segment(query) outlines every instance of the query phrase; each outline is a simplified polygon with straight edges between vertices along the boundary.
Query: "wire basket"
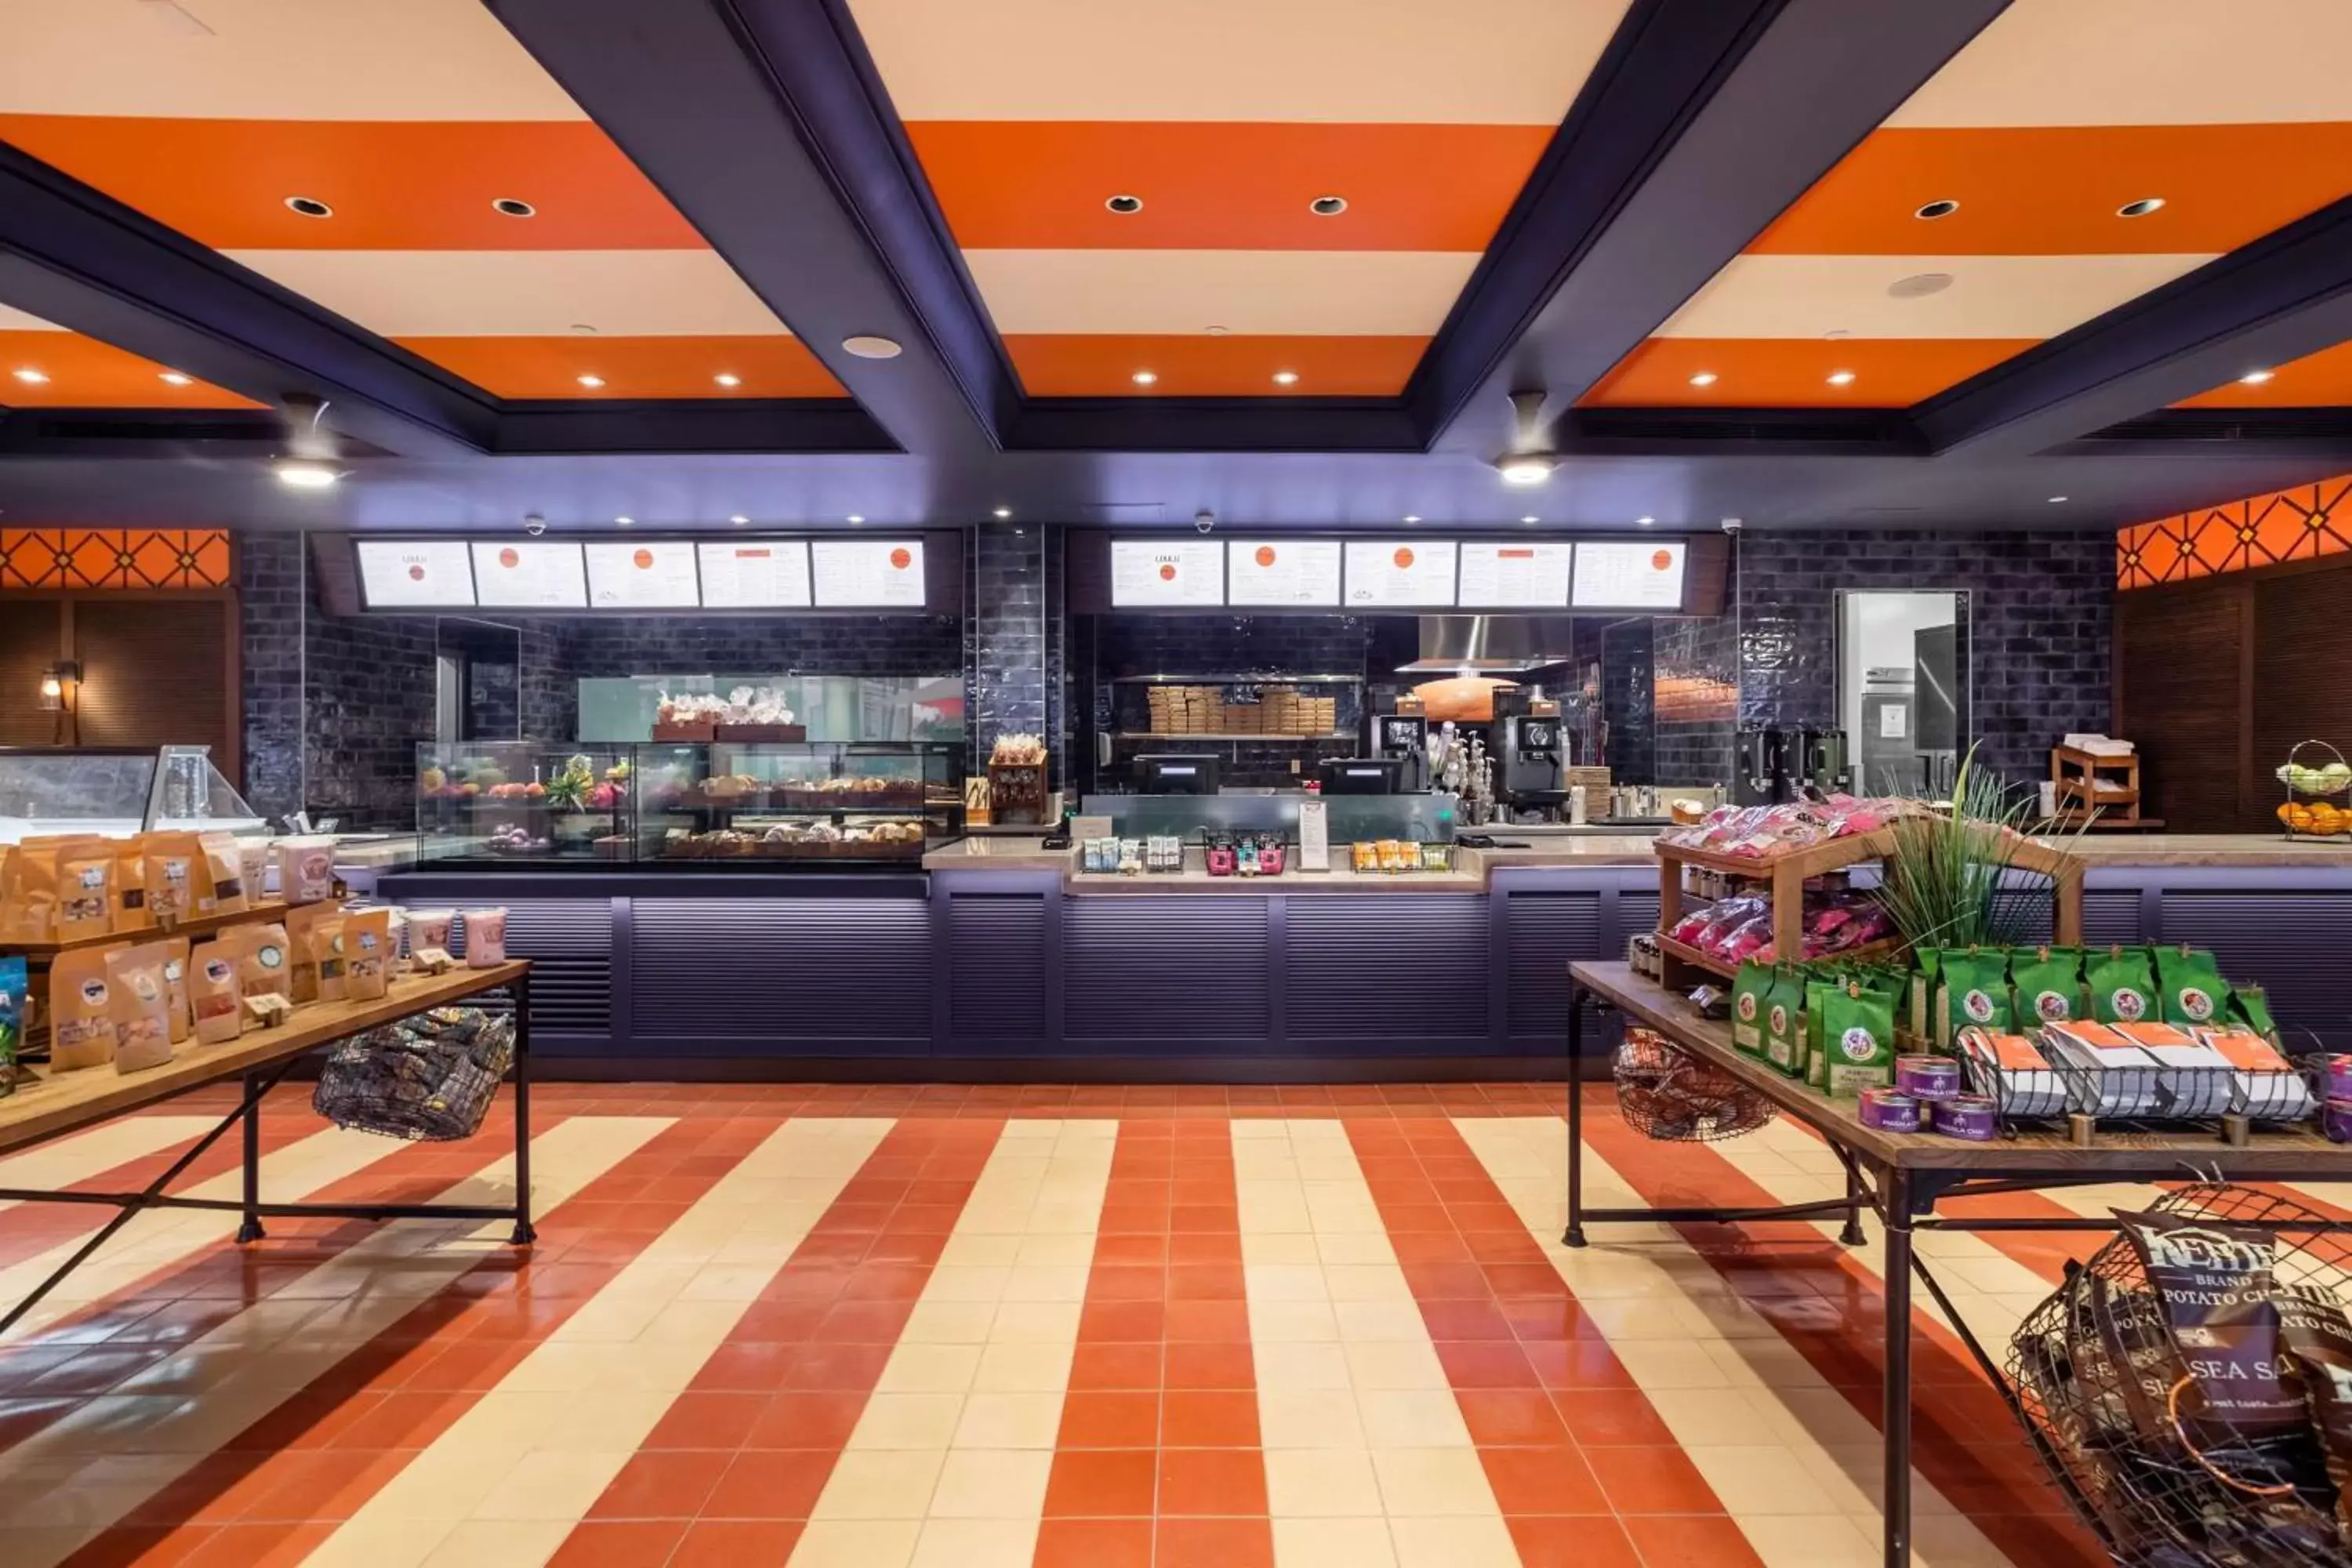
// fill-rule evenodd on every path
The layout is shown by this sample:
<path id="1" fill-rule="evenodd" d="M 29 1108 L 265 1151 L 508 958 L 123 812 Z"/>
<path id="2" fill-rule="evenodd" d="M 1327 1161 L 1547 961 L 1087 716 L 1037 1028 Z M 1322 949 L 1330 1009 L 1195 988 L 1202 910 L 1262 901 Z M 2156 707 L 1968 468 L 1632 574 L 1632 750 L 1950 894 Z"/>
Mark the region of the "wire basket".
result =
<path id="1" fill-rule="evenodd" d="M 1650 1029 L 1628 1027 L 1613 1061 L 1620 1110 L 1626 1122 L 1649 1139 L 1674 1142 L 1716 1142 L 1756 1131 L 1773 1119 L 1769 1101 L 1730 1073 L 1685 1052 Z"/>
<path id="2" fill-rule="evenodd" d="M 2069 1266 L 2064 1284 L 2024 1320 L 2011 1341 L 2009 1371 L 2029 1440 L 2076 1510 L 2118 1563 L 2144 1568 L 2292 1568 L 2348 1562 L 2333 1510 L 2336 1496 L 2312 1426 L 2245 1434 L 2208 1409 L 2136 1247 L 2118 1236 L 2084 1264 Z M 2154 1209 L 2188 1219 L 2270 1229 L 2276 1239 L 2272 1269 L 2275 1289 L 2316 1292 L 2341 1302 L 2351 1281 L 2347 1237 L 2323 1230 L 2325 1217 L 2291 1201 L 2232 1184 L 2200 1184 L 2168 1192 Z"/>
<path id="3" fill-rule="evenodd" d="M 327 1058 L 314 1096 L 314 1110 L 341 1127 L 409 1140 L 457 1141 L 477 1132 L 514 1055 L 513 1017 L 471 1007 L 438 1008 L 355 1036 L 336 1047 Z"/>
<path id="4" fill-rule="evenodd" d="M 2345 775 L 2346 758 L 2336 747 L 2322 740 L 2305 740 L 2294 745 L 2277 773 L 2285 787 L 2285 801 L 2276 810 L 2287 838 L 2352 844 L 2352 812 L 2337 806 L 2329 799 L 2352 788 L 2352 778 Z M 2324 770 L 2307 770 L 2304 782 L 2297 782 L 2294 770 L 2306 767 L 2302 759 L 2306 749 L 2326 752 L 2335 770 L 2323 777 L 2307 776 Z"/>

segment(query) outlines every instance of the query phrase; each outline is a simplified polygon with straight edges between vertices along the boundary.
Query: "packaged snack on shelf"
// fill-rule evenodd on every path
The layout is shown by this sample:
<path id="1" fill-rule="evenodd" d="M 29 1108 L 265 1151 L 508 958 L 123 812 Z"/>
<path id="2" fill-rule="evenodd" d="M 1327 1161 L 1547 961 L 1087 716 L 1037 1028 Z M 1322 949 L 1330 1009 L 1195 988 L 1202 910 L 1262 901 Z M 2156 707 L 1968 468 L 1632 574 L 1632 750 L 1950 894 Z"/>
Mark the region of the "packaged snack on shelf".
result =
<path id="1" fill-rule="evenodd" d="M 149 911 L 144 871 L 145 838 L 162 836 L 133 836 L 110 841 L 114 862 L 111 882 L 110 926 L 115 934 L 139 931 L 154 923 Z"/>
<path id="2" fill-rule="evenodd" d="M 204 848 L 196 834 L 177 832 L 160 832 L 151 835 L 142 865 L 146 910 L 154 923 L 168 926 L 204 912 L 200 891 L 205 883 Z"/>
<path id="3" fill-rule="evenodd" d="M 323 1002 L 342 1001 L 348 996 L 343 937 L 345 919 L 339 910 L 311 923 L 309 940 L 317 973 L 319 999 Z"/>
<path id="4" fill-rule="evenodd" d="M 313 931 L 321 921 L 339 912 L 332 904 L 315 903 L 289 908 L 283 925 L 286 940 L 287 986 L 285 995 L 297 1005 L 318 1002 L 320 998 L 318 953 L 313 942 Z"/>
<path id="5" fill-rule="evenodd" d="M 2114 1026 L 2116 1032 L 2143 1048 L 2158 1064 L 2158 1114 L 2185 1120 L 2220 1117 L 2230 1110 L 2233 1093 L 2233 1075 L 2228 1059 L 2209 1043 L 2173 1025 L 2142 1023 Z"/>
<path id="6" fill-rule="evenodd" d="M 201 1044 L 222 1044 L 235 1041 L 242 1029 L 236 944 L 224 941 L 212 941 L 194 945 L 189 959 L 190 997 L 194 1032 Z"/>
<path id="7" fill-rule="evenodd" d="M 1948 1049 L 1959 1028 L 1971 1026 L 2007 1033 L 2013 1026 L 2009 974 L 2010 955 L 2007 950 L 1969 948 L 1965 950 L 1945 950 L 1940 957 L 1936 1044 Z"/>
<path id="8" fill-rule="evenodd" d="M 2291 1385 L 2289 1360 L 2281 1354 L 2281 1322 L 2273 1266 L 2278 1241 L 2266 1230 L 2156 1211 L 2115 1213 L 2121 1231 L 2137 1256 L 2159 1303 L 2169 1335 L 2200 1397 L 2179 1402 L 2171 1415 L 2182 1437 L 2200 1457 L 2215 1450 L 2272 1450 L 2284 1468 L 2260 1467 L 2271 1475 L 2313 1468 L 2292 1450 L 2311 1448 L 2314 1439 L 2301 1391 Z"/>
<path id="9" fill-rule="evenodd" d="M 1963 1091 L 1961 1061 L 1950 1057 L 1926 1055 L 1897 1056 L 1895 1064 L 1895 1088 L 1922 1101 L 1954 1099 Z"/>
<path id="10" fill-rule="evenodd" d="M 1945 1135 L 1988 1142 L 1997 1136 L 1999 1129 L 1999 1109 L 1990 1098 L 1961 1096 L 1926 1103 L 1929 1130 Z"/>
<path id="11" fill-rule="evenodd" d="M 190 938 L 175 937 L 163 943 L 166 950 L 163 970 L 170 1008 L 170 1041 L 175 1046 L 185 1041 L 192 1030 L 192 1002 L 189 979 Z"/>
<path id="12" fill-rule="evenodd" d="M 1829 992 L 1822 1035 L 1829 1057 L 1824 1079 L 1829 1094 L 1838 1097 L 1856 1097 L 1864 1087 L 1891 1087 L 1895 1057 L 1894 997 L 1890 992 L 1869 988 L 1857 977 Z"/>
<path id="13" fill-rule="evenodd" d="M 1824 1034 L 1829 999 L 1840 989 L 1841 976 L 1829 971 L 1801 970 L 1801 1050 L 1791 1054 L 1791 1062 L 1782 1069 L 1827 1093 L 1829 1058 Z"/>
<path id="14" fill-rule="evenodd" d="M 2044 1028 L 2040 1041 L 2067 1085 L 2067 1110 L 2076 1114 L 2110 1117 L 2142 1117 L 2155 1114 L 2159 1107 L 2158 1089 L 2159 1064 L 2136 1043 L 2117 1031 L 2120 1026 L 2081 1021 Z"/>
<path id="15" fill-rule="evenodd" d="M 2315 1282 L 2282 1283 L 2275 1296 L 2282 1342 L 2297 1372 L 2312 1424 L 2316 1427 L 2328 1477 L 2335 1483 L 2336 1521 L 2347 1539 L 2352 1539 L 2352 1323 L 2340 1299 Z"/>
<path id="16" fill-rule="evenodd" d="M 1804 1014 L 1806 991 L 1803 972 L 1795 966 L 1779 966 L 1774 972 L 1774 984 L 1766 998 L 1765 1057 L 1791 1078 L 1806 1077 L 1811 1066 L 1806 1058 Z"/>
<path id="17" fill-rule="evenodd" d="M 122 951 L 121 946 L 110 948 L 87 948 L 59 953 L 50 965 L 48 1011 L 52 1068 L 60 1072 L 104 1065 L 112 1058 L 114 1028 L 106 963 L 112 952 Z"/>
<path id="18" fill-rule="evenodd" d="M 224 831 L 211 831 L 198 836 L 208 889 L 199 881 L 197 906 L 202 912 L 219 914 L 240 913 L 260 899 L 257 889 L 248 895 L 245 880 L 244 859 L 236 836 Z"/>
<path id="19" fill-rule="evenodd" d="M 392 910 L 383 906 L 347 914 L 343 921 L 342 939 L 345 959 L 345 983 L 349 998 L 357 1001 L 379 999 L 386 994 L 392 946 Z"/>
<path id="20" fill-rule="evenodd" d="M 1924 1106 L 1917 1099 L 1893 1089 L 1865 1088 L 1859 1094 L 1859 1119 L 1864 1125 L 1884 1131 L 1911 1133 L 1922 1131 Z"/>
<path id="21" fill-rule="evenodd" d="M 22 1047 L 26 1009 L 28 975 L 26 960 L 22 956 L 0 958 L 0 1098 L 14 1092 L 16 1063 Z"/>
<path id="22" fill-rule="evenodd" d="M 2082 995 L 2082 954 L 2079 948 L 2042 946 L 2031 950 L 2020 950 L 2011 955 L 2011 965 L 2012 1016 L 2020 1026 L 2067 1022 L 2080 1016 L 2084 1010 Z"/>
<path id="23" fill-rule="evenodd" d="M 249 909 L 269 901 L 269 871 L 272 859 L 272 842 L 264 837 L 248 837 L 236 839 L 239 870 L 239 884 Z"/>
<path id="24" fill-rule="evenodd" d="M 113 879 L 117 863 L 110 845 L 101 840 L 89 840 L 78 847 L 60 852 L 58 872 L 58 900 L 54 939 L 65 943 L 109 935 L 114 931 L 115 907 Z"/>
<path id="25" fill-rule="evenodd" d="M 2154 963 L 2147 949 L 2112 944 L 2104 954 L 2092 954 L 2086 966 L 2086 983 L 2091 1000 L 2090 1017 L 2101 1024 L 2132 1023 L 2157 1016 Z"/>
<path id="26" fill-rule="evenodd" d="M 2276 1044 L 2280 1042 L 2279 1031 L 2268 1006 L 2265 989 L 2257 984 L 2232 985 L 2226 1013 L 2229 1021 Z"/>
<path id="27" fill-rule="evenodd" d="M 2209 1025 L 2220 1019 L 2230 991 L 2212 953 L 2184 945 L 2158 948 L 2155 954 L 2158 990 L 2158 1015 L 2164 1023 L 2180 1025 Z"/>
<path id="28" fill-rule="evenodd" d="M 1937 1031 L 1936 1018 L 1941 953 L 1939 949 L 1927 948 L 1917 951 L 1913 957 L 1914 966 L 1907 984 L 1908 1027 L 1911 1032 L 1924 1039 L 1936 1039 Z"/>
<path id="29" fill-rule="evenodd" d="M 333 896 L 333 837 L 314 835 L 290 837 L 278 840 L 272 849 L 281 900 L 289 906 L 324 901 Z"/>
<path id="30" fill-rule="evenodd" d="M 291 1005 L 288 928 L 278 921 L 265 924 L 242 927 L 236 930 L 240 996 L 247 1000 L 272 995 L 282 997 Z"/>
<path id="31" fill-rule="evenodd" d="M 136 1072 L 164 1065 L 173 1058 L 169 1025 L 169 995 L 163 967 L 168 952 L 163 943 L 147 943 L 110 952 L 106 976 L 113 1032 L 112 1062 L 118 1073 Z"/>
<path id="32" fill-rule="evenodd" d="M 406 912 L 405 951 L 414 967 L 426 968 L 436 959 L 446 962 L 457 917 L 453 910 L 411 910 Z"/>
<path id="33" fill-rule="evenodd" d="M 2259 1121 L 2291 1121 L 2309 1116 L 2316 1103 L 2304 1078 L 2269 1040 L 2250 1029 L 2229 1028 L 2191 1031 L 2200 1042 L 2211 1047 L 2228 1061 L 2233 1076 L 2231 1111 Z"/>
<path id="34" fill-rule="evenodd" d="M 2024 1120 L 2061 1116 L 2067 1109 L 2067 1089 L 2053 1064 L 2031 1037 L 1971 1028 L 1962 1029 L 1956 1043 L 1975 1095 L 1993 1100 L 2005 1116 Z"/>
<path id="35" fill-rule="evenodd" d="M 1731 1017 L 1731 1037 L 1734 1047 L 1748 1055 L 1762 1056 L 1768 1007 L 1767 996 L 1778 983 L 1778 971 L 1752 961 L 1743 963 L 1733 983 Z"/>

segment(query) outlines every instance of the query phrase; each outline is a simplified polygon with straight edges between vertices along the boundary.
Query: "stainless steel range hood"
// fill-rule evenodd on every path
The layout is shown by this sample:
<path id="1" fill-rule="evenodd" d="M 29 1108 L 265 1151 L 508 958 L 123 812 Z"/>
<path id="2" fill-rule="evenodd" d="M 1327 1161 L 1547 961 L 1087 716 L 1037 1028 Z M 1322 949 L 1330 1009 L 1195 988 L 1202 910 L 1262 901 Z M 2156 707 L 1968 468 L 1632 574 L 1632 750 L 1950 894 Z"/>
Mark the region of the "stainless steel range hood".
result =
<path id="1" fill-rule="evenodd" d="M 1572 619 L 1564 616 L 1430 616 L 1419 617 L 1420 657 L 1396 671 L 1402 675 L 1450 676 L 1466 674 L 1517 678 L 1573 661 Z"/>

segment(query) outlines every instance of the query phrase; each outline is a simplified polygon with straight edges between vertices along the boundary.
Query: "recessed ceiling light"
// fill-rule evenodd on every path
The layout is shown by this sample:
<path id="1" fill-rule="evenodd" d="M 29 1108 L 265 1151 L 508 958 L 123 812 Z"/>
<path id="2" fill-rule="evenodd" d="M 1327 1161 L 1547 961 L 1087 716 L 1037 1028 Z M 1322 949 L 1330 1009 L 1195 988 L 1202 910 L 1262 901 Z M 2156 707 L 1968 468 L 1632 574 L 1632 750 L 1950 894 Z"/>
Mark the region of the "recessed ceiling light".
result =
<path id="1" fill-rule="evenodd" d="M 1134 372 L 1130 379 L 1137 384 L 1149 385 L 1155 384 L 1158 379 L 1156 373 L 1146 369 Z"/>
<path id="2" fill-rule="evenodd" d="M 333 487 L 341 476 L 338 471 L 321 463 L 303 461 L 285 461 L 275 466 L 275 473 L 279 481 L 289 488 L 307 489 L 322 489 Z"/>
<path id="3" fill-rule="evenodd" d="M 2258 369 L 2246 373 L 2238 379 L 2242 384 L 2258 385 L 2270 382 L 2273 377 L 2275 373 L 2269 369 Z"/>
<path id="4" fill-rule="evenodd" d="M 1644 515 L 1637 518 L 1637 525 L 1644 527 L 1654 526 L 1656 519 L 1653 516 Z"/>
<path id="5" fill-rule="evenodd" d="M 1532 525 L 1538 521 L 1538 518 L 1535 514 L 1525 515 L 1519 520 L 1522 524 Z"/>
<path id="6" fill-rule="evenodd" d="M 2128 202 L 2117 209 L 2117 216 L 2127 218 L 2134 218 L 2148 216 L 2163 208 L 2166 204 L 2165 199 L 2160 197 L 2149 197 Z"/>
<path id="7" fill-rule="evenodd" d="M 2047 498 L 2049 504 L 2059 504 L 2066 502 L 2070 498 L 2064 495 L 2056 495 Z"/>
<path id="8" fill-rule="evenodd" d="M 1517 486 L 1535 486 L 1546 482 L 1556 466 L 1556 459 L 1544 454 L 1522 454 L 1507 457 L 1499 461 L 1498 467 L 1505 482 Z"/>
<path id="9" fill-rule="evenodd" d="M 298 215 L 313 218 L 325 218 L 332 216 L 332 208 L 326 203 L 306 196 L 296 195 L 285 198 L 284 205 Z"/>
<path id="10" fill-rule="evenodd" d="M 1009 520 L 1013 515 L 1013 510 L 1008 506 L 1000 506 L 993 509 L 992 515 L 999 520 Z"/>
<path id="11" fill-rule="evenodd" d="M 577 384 L 583 387 L 593 389 L 602 388 L 605 384 L 604 378 L 595 374 L 584 374 L 576 377 Z"/>
<path id="12" fill-rule="evenodd" d="M 734 514 L 730 517 L 729 521 L 735 526 L 743 526 L 748 525 L 750 519 L 744 514 Z"/>
<path id="13" fill-rule="evenodd" d="M 741 379 L 739 375 L 730 373 L 719 373 L 714 377 L 715 383 L 721 387 L 733 388 L 741 385 Z"/>
<path id="14" fill-rule="evenodd" d="M 526 218 L 535 216 L 536 209 L 531 204 L 516 198 L 496 198 L 491 204 L 495 211 L 509 217 Z"/>
<path id="15" fill-rule="evenodd" d="M 1204 327 L 1203 331 L 1205 335 L 1213 337 L 1222 337 L 1229 334 L 1231 328 L 1219 324 L 1211 324 Z"/>
<path id="16" fill-rule="evenodd" d="M 1949 289 L 1955 281 L 1951 274 L 1939 272 L 1927 272 L 1903 277 L 1888 286 L 1887 294 L 1895 299 L 1915 299 L 1938 293 Z"/>
<path id="17" fill-rule="evenodd" d="M 1916 210 L 1915 216 L 1924 220 L 1933 220 L 1948 216 L 1958 210 L 1959 202 L 1950 199 L 1937 199 L 1925 204 Z"/>
<path id="18" fill-rule="evenodd" d="M 877 360 L 885 360 L 898 357 L 902 352 L 901 345 L 894 340 L 883 336 L 860 334 L 844 338 L 841 345 L 844 351 L 856 357 Z"/>
<path id="19" fill-rule="evenodd" d="M 1407 514 L 1402 520 L 1403 523 L 1410 525 L 1416 525 L 1422 522 L 1423 519 L 1418 514 Z"/>
<path id="20" fill-rule="evenodd" d="M 194 378 L 184 374 L 175 372 L 164 372 L 160 374 L 159 379 L 170 385 L 178 386 L 185 386 L 193 384 Z"/>
<path id="21" fill-rule="evenodd" d="M 1714 384 L 1718 379 L 1717 374 L 1710 371 L 1701 371 L 1691 375 L 1688 379 L 1689 384 L 1698 387 L 1706 387 Z"/>
<path id="22" fill-rule="evenodd" d="M 1143 205 L 1142 198 L 1128 194 L 1118 194 L 1108 198 L 1105 205 L 1109 211 L 1117 215 L 1127 216 L 1139 212 Z"/>
<path id="23" fill-rule="evenodd" d="M 593 335 L 597 333 L 598 328 L 593 324 L 585 323 L 572 323 L 569 329 L 572 333 L 582 335 Z"/>
<path id="24" fill-rule="evenodd" d="M 29 384 L 40 384 L 47 383 L 51 378 L 40 370 L 30 367 L 21 367 L 13 372 L 15 378 L 20 382 Z"/>
<path id="25" fill-rule="evenodd" d="M 1288 385 L 1297 384 L 1299 379 L 1298 373 L 1286 370 L 1275 373 L 1272 378 L 1276 384 Z"/>
<path id="26" fill-rule="evenodd" d="M 1834 386 L 1845 386 L 1853 384 L 1856 378 L 1856 374 L 1850 370 L 1841 369 L 1830 373 L 1826 379 L 1828 384 Z"/>
<path id="27" fill-rule="evenodd" d="M 635 520 L 632 516 L 625 515 L 618 515 L 614 520 L 615 525 L 622 527 L 629 527 L 634 525 Z"/>
<path id="28" fill-rule="evenodd" d="M 1347 209 L 1348 204 L 1346 198 L 1336 195 L 1324 195 L 1314 199 L 1310 204 L 1310 212 L 1318 216 L 1337 216 Z"/>
<path id="29" fill-rule="evenodd" d="M 858 514 L 849 514 L 845 521 L 852 525 L 862 525 L 866 521 L 865 516 Z"/>

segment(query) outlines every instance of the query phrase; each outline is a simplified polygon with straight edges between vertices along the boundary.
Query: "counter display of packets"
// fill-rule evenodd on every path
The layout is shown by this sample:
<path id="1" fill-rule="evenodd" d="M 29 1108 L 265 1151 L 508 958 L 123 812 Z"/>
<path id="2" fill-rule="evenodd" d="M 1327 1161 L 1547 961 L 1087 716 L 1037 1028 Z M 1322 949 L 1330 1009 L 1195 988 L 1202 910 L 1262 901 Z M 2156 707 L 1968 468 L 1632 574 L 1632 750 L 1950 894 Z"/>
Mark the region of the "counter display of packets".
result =
<path id="1" fill-rule="evenodd" d="M 2033 1039 L 2026 1036 L 1971 1027 L 1961 1030 L 1955 1041 L 1974 1094 L 1994 1101 L 2004 1117 L 2024 1119 L 2055 1118 L 2068 1110 L 2068 1089 L 2058 1070 Z"/>
<path id="2" fill-rule="evenodd" d="M 2069 1086 L 2069 1110 L 2078 1114 L 2109 1117 L 2197 1120 L 2216 1118 L 2231 1110 L 2235 1087 L 2231 1063 L 2221 1052 L 2182 1030 L 2167 1025 L 2074 1023 L 2045 1028 L 2041 1037 Z"/>

